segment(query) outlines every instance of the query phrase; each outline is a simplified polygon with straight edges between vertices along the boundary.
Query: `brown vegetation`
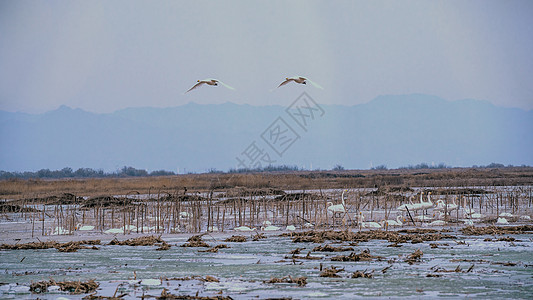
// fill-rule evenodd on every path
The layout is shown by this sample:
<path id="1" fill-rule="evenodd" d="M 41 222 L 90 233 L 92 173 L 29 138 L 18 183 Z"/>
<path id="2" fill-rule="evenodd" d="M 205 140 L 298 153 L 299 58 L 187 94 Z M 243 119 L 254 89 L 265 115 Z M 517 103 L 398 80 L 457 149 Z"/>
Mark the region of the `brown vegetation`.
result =
<path id="1" fill-rule="evenodd" d="M 46 292 L 49 286 L 59 286 L 61 291 L 65 291 L 74 294 L 90 293 L 94 291 L 98 288 L 99 284 L 95 281 L 91 279 L 85 282 L 79 281 L 59 281 L 57 282 L 53 280 L 47 281 L 42 281 L 30 284 L 30 291 L 33 293 L 42 293 Z"/>
<path id="2" fill-rule="evenodd" d="M 299 286 L 305 286 L 307 283 L 307 279 L 305 276 L 297 277 L 293 277 L 289 275 L 281 278 L 272 277 L 270 280 L 264 282 L 267 283 L 290 283 L 290 284 L 294 283 L 298 285 Z"/>
<path id="3" fill-rule="evenodd" d="M 533 225 L 520 225 L 518 226 L 514 226 L 498 227 L 494 226 L 480 227 L 465 227 L 461 229 L 462 233 L 468 235 L 490 235 L 513 234 L 522 234 L 529 233 L 533 232 Z"/>
<path id="4" fill-rule="evenodd" d="M 103 194 L 114 195 L 126 194 L 131 191 L 142 191 L 147 194 L 156 194 L 160 191 L 182 191 L 185 187 L 191 190 L 218 190 L 244 188 L 244 194 L 250 196 L 250 189 L 258 189 L 255 195 L 267 192 L 273 195 L 284 189 L 307 189 L 386 186 L 392 187 L 429 186 L 438 187 L 461 186 L 511 186 L 530 185 L 533 180 L 533 167 L 517 167 L 516 168 L 486 169 L 464 168 L 416 170 L 363 170 L 341 171 L 308 171 L 285 173 L 220 174 L 194 174 L 173 176 L 151 177 L 88 179 L 71 179 L 51 180 L 31 179 L 27 180 L 17 179 L 4 180 L 0 181 L 0 198 L 18 199 L 39 196 L 42 197 L 53 196 L 59 193 L 70 193 L 78 196 L 98 196 Z M 243 195 L 238 189 L 230 194 Z"/>
<path id="5" fill-rule="evenodd" d="M 134 238 L 123 241 L 119 241 L 118 239 L 114 239 L 108 244 L 111 245 L 118 245 L 137 246 L 152 246 L 156 244 L 163 243 L 167 243 L 159 236 L 160 237 L 150 236 L 141 236 L 143 237 Z"/>
<path id="6" fill-rule="evenodd" d="M 245 242 L 247 241 L 246 237 L 239 235 L 232 235 L 232 236 L 224 240 L 226 242 Z"/>

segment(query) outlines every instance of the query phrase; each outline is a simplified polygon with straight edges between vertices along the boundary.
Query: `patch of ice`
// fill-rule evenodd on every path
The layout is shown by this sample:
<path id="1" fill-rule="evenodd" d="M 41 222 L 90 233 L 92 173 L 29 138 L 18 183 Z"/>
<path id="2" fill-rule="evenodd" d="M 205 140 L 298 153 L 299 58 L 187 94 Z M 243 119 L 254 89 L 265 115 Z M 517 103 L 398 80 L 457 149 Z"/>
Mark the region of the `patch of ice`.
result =
<path id="1" fill-rule="evenodd" d="M 141 280 L 141 285 L 150 286 L 156 286 L 161 285 L 161 280 L 159 279 L 145 279 Z"/>

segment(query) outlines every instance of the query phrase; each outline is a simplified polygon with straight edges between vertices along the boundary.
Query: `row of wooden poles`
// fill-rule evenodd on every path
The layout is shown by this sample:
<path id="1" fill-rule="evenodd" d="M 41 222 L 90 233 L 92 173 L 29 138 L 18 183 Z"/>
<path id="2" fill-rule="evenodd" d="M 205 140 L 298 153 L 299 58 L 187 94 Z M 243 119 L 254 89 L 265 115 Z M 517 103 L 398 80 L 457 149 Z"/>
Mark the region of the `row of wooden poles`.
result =
<path id="1" fill-rule="evenodd" d="M 125 233 L 169 233 L 188 232 L 193 233 L 215 230 L 226 231 L 242 225 L 259 229 L 265 220 L 281 227 L 289 225 L 302 226 L 307 223 L 313 224 L 315 228 L 324 228 L 330 226 L 356 227 L 358 212 L 363 211 L 367 220 L 389 219 L 400 213 L 395 208 L 406 202 L 390 195 L 383 196 L 372 194 L 369 189 L 360 189 L 351 191 L 345 195 L 346 208 L 349 213 L 337 215 L 337 220 L 332 214 L 327 212 L 327 202 L 340 203 L 340 190 L 327 195 L 320 190 L 319 197 L 312 197 L 307 194 L 297 200 L 289 200 L 288 194 L 279 200 L 273 201 L 273 196 L 250 196 L 236 198 L 230 201 L 214 198 L 212 191 L 199 200 L 185 201 L 167 201 L 159 193 L 156 199 L 143 200 L 137 195 L 131 196 L 134 204 L 106 207 L 102 205 L 80 210 L 80 205 L 47 205 L 23 204 L 20 217 L 32 222 L 32 237 L 35 233 L 43 235 L 72 233 L 76 231 L 80 225 L 93 225 L 94 231 L 101 232 L 111 228 L 123 228 Z M 533 204 L 533 187 L 485 187 L 487 194 L 457 196 L 445 193 L 438 196 L 433 195 L 433 202 L 440 198 L 447 204 L 451 203 L 453 198 L 458 199 L 462 208 L 476 209 L 483 214 L 497 216 L 501 212 L 510 212 L 514 214 L 529 212 Z M 447 216 L 450 220 L 462 218 L 458 210 Z M 32 212 L 23 208 L 34 208 Z"/>

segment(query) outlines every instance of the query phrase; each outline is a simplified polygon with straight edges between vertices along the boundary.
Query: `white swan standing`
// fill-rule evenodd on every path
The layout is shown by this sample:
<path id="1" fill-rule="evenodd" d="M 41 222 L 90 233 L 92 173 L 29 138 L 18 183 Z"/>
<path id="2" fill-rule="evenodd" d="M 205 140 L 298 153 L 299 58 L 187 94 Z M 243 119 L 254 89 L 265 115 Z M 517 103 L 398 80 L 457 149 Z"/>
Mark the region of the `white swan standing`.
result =
<path id="1" fill-rule="evenodd" d="M 218 86 L 219 83 L 225 87 L 231 90 L 235 90 L 234 88 L 220 81 L 221 80 L 214 79 L 208 78 L 210 79 L 198 80 L 197 79 L 197 83 L 184 93 L 187 93 L 194 89 L 195 89 L 200 86 L 206 84 L 212 86 Z"/>
<path id="2" fill-rule="evenodd" d="M 295 231 L 296 229 L 297 228 L 293 225 L 288 225 L 286 228 L 287 231 Z"/>
<path id="3" fill-rule="evenodd" d="M 496 224 L 509 224 L 509 221 L 508 223 L 507 219 L 500 217 L 498 217 Z"/>
<path id="4" fill-rule="evenodd" d="M 382 227 L 379 223 L 375 222 L 364 222 L 364 216 L 361 211 L 360 213 L 359 211 L 360 217 L 360 223 L 362 228 L 382 228 Z"/>
<path id="5" fill-rule="evenodd" d="M 483 217 L 482 214 L 478 213 L 471 209 L 465 209 L 464 214 L 467 218 L 476 219 L 481 219 Z"/>
<path id="6" fill-rule="evenodd" d="M 445 204 L 444 200 L 438 200 L 436 203 L 436 205 L 435 210 L 440 211 L 447 211 L 448 213 L 454 210 L 458 210 L 458 206 L 455 202 L 455 200 L 451 203 L 452 204 L 448 203 L 446 208 L 446 202 Z"/>
<path id="7" fill-rule="evenodd" d="M 423 203 L 423 190 L 420 195 L 420 203 L 414 203 L 410 205 L 409 210 L 410 211 L 416 211 L 426 209 L 424 208 L 426 205 L 424 201 Z"/>
<path id="8" fill-rule="evenodd" d="M 415 216 L 414 218 L 415 220 L 423 222 L 424 221 L 429 221 L 433 220 L 433 218 L 428 216 L 422 215 L 420 216 Z"/>
<path id="9" fill-rule="evenodd" d="M 281 230 L 281 228 L 277 226 L 270 225 L 268 226 L 262 226 L 261 229 L 263 231 L 277 231 Z"/>
<path id="10" fill-rule="evenodd" d="M 314 86 L 320 89 L 323 89 L 323 87 L 322 87 L 316 83 L 305 77 L 299 76 L 295 76 L 291 77 L 284 78 L 286 79 L 278 86 L 278 88 L 292 81 L 299 84 L 305 84 L 308 82 L 312 84 Z"/>
<path id="11" fill-rule="evenodd" d="M 409 210 L 410 211 L 414 211 L 414 204 L 412 202 L 412 197 L 413 199 L 412 195 L 409 200 L 410 203 L 406 204 L 403 204 L 398 207 L 397 210 L 401 211 L 405 211 Z"/>
<path id="12" fill-rule="evenodd" d="M 94 230 L 95 226 L 89 225 L 83 225 L 80 223 L 79 222 L 76 226 L 76 229 L 80 231 L 87 231 Z"/>
<path id="13" fill-rule="evenodd" d="M 446 224 L 446 222 L 442 220 L 436 220 L 434 221 L 433 221 L 429 223 L 428 222 L 428 226 L 442 226 Z"/>
<path id="14" fill-rule="evenodd" d="M 331 202 L 327 202 L 327 209 L 328 211 L 333 213 L 334 214 L 341 213 L 345 213 L 346 211 L 345 207 L 344 192 L 347 190 L 343 190 L 342 194 L 341 195 L 341 199 L 342 203 L 341 204 L 333 205 L 333 203 Z"/>
<path id="15" fill-rule="evenodd" d="M 401 220 L 401 216 L 397 216 L 396 220 L 387 220 L 383 221 L 388 225 L 386 226 L 402 226 L 403 224 L 403 222 Z"/>
<path id="16" fill-rule="evenodd" d="M 234 228 L 235 231 L 246 232 L 256 231 L 256 228 L 251 228 L 247 226 L 242 226 Z"/>
<path id="17" fill-rule="evenodd" d="M 422 195 L 420 199 L 421 204 L 420 206 L 422 210 L 426 210 L 432 208 L 433 208 L 433 203 L 430 198 L 431 192 L 428 192 L 428 196 L 427 197 L 428 201 L 426 202 L 422 201 Z"/>

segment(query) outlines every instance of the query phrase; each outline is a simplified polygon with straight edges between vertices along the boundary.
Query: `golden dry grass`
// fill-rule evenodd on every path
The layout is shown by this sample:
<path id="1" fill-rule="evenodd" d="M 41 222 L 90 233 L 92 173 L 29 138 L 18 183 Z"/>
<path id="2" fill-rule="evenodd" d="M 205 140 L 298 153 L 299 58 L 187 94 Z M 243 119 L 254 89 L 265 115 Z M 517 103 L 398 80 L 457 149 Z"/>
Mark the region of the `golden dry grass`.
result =
<path id="1" fill-rule="evenodd" d="M 407 187 L 495 186 L 510 185 L 514 186 L 533 185 L 533 167 L 528 167 L 514 168 L 488 169 L 461 168 L 430 170 L 363 170 L 341 171 L 308 171 L 284 173 L 224 174 L 194 174 L 173 176 L 151 177 L 115 178 L 81 179 L 32 179 L 26 180 L 18 179 L 4 180 L 0 181 L 0 199 L 15 199 L 35 197 L 42 197 L 64 193 L 70 193 L 80 196 L 111 195 L 122 195 L 132 191 L 137 191 L 143 194 L 165 192 L 171 193 L 182 191 L 186 188 L 190 191 L 201 190 L 222 190 L 234 187 L 292 189 L 318 189 L 396 186 Z"/>

